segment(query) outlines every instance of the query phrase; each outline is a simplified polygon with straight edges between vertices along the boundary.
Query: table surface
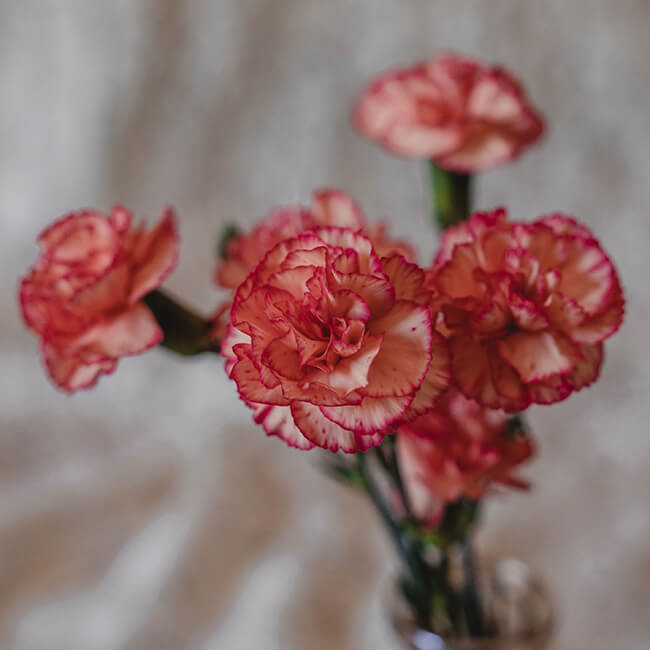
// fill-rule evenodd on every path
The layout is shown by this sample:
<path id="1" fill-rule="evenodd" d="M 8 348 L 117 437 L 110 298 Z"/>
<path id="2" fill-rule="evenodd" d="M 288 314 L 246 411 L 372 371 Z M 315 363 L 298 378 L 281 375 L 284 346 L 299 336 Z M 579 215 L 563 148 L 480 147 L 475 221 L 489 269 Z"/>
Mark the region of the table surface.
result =
<path id="1" fill-rule="evenodd" d="M 0 4 L 0 194 L 2 279 L 0 404 L 0 647 L 21 650 L 163 650 L 167 649 L 388 650 L 396 647 L 384 620 L 379 592 L 394 560 L 366 501 L 324 478 L 315 467 L 319 454 L 294 451 L 256 429 L 215 357 L 181 362 L 160 350 L 125 361 L 92 392 L 68 398 L 50 386 L 40 367 L 35 339 L 21 326 L 15 299 L 16 280 L 36 257 L 35 236 L 48 222 L 72 208 L 120 203 L 154 219 L 168 201 L 177 207 L 183 244 L 179 266 L 167 285 L 207 313 L 219 301 L 210 279 L 217 233 L 228 220 L 248 226 L 275 204 L 307 200 L 313 187 L 338 185 L 359 199 L 370 218 L 388 218 L 393 232 L 418 242 L 423 263 L 430 258 L 436 242 L 426 214 L 427 189 L 422 165 L 389 157 L 349 130 L 349 107 L 365 81 L 380 70 L 452 49 L 501 62 L 518 73 L 551 123 L 547 140 L 515 165 L 483 175 L 478 182 L 477 207 L 505 204 L 517 218 L 529 219 L 558 209 L 574 214 L 590 226 L 617 261 L 627 293 L 628 309 L 625 327 L 609 344 L 601 381 L 561 404 L 529 411 L 541 454 L 529 471 L 535 490 L 494 499 L 487 510 L 480 541 L 487 550 L 519 555 L 546 575 L 560 615 L 556 650 L 647 650 L 650 639 L 650 481 L 648 299 L 650 220 L 648 80 L 650 5 L 646 0 L 548 0 L 544 3 L 422 0 L 267 0 L 116 2 L 6 0 Z"/>

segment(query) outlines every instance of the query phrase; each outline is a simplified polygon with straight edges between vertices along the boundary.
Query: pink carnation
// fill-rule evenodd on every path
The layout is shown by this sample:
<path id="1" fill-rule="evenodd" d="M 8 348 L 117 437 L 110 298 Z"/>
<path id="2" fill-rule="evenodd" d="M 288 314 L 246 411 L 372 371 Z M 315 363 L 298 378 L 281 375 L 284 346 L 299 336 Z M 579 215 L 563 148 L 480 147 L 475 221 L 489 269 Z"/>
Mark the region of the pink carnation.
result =
<path id="1" fill-rule="evenodd" d="M 355 111 L 354 120 L 359 131 L 391 152 L 407 157 L 432 159 L 441 167 L 459 172 L 471 173 L 489 169 L 514 159 L 525 148 L 540 137 L 544 129 L 543 119 L 530 105 L 519 83 L 503 69 L 484 65 L 476 61 L 451 55 L 384 74 L 372 82 L 361 96 Z"/>
<path id="2" fill-rule="evenodd" d="M 325 226 L 334 226 L 359 231 L 367 226 L 362 210 L 354 200 L 342 191 L 329 189 L 323 189 L 313 193 L 311 207 L 291 206 L 275 209 L 249 233 L 235 236 L 227 245 L 225 260 L 216 268 L 215 281 L 221 286 L 227 288 L 236 288 L 244 281 L 249 273 L 271 248 L 283 240 L 294 237 L 310 229 Z M 377 254 L 381 257 L 394 253 L 399 253 L 409 259 L 414 259 L 413 249 L 403 242 L 390 240 L 383 225 L 374 225 L 367 228 L 366 233 L 372 240 Z"/>
<path id="3" fill-rule="evenodd" d="M 20 302 L 25 323 L 40 336 L 43 358 L 52 380 L 64 390 L 71 392 L 93 386 L 100 374 L 112 373 L 120 357 L 140 353 L 159 343 L 163 335 L 152 313 L 140 299 L 157 287 L 176 265 L 178 242 L 172 210 L 167 209 L 156 227 L 148 231 L 143 226 L 133 227 L 131 213 L 120 207 L 115 207 L 109 217 L 90 211 L 75 213 L 58 220 L 38 237 L 41 253 L 35 265 L 21 283 Z"/>
<path id="4" fill-rule="evenodd" d="M 610 260 L 590 231 L 569 217 L 560 214 L 544 217 L 531 224 L 507 222 L 504 209 L 475 215 L 470 220 L 445 231 L 429 285 L 439 292 L 438 302 L 444 316 L 440 327 L 450 343 L 453 380 L 461 392 L 488 407 L 516 411 L 535 403 L 549 404 L 564 399 L 572 392 L 592 383 L 598 376 L 603 356 L 603 341 L 614 333 L 623 321 L 624 300 L 618 276 Z"/>
<path id="5" fill-rule="evenodd" d="M 434 409 L 411 422 L 400 425 L 397 431 L 397 452 L 401 471 L 413 513 L 419 520 L 429 526 L 434 526 L 439 521 L 444 503 L 456 501 L 460 498 L 479 499 L 496 483 L 518 488 L 526 488 L 529 484 L 516 477 L 515 471 L 519 465 L 533 456 L 534 446 L 531 440 L 520 431 L 512 431 L 503 412 L 486 409 L 454 390 L 449 390 Z"/>
<path id="6" fill-rule="evenodd" d="M 369 239 L 353 230 L 329 227 L 314 230 L 276 245 L 237 290 L 231 312 L 231 321 L 222 345 L 227 372 L 237 384 L 240 396 L 255 412 L 255 421 L 263 425 L 268 435 L 278 435 L 290 445 L 304 449 L 315 446 L 349 452 L 366 449 L 381 442 L 391 424 L 404 417 L 414 417 L 430 408 L 449 383 L 448 352 L 443 338 L 433 331 L 429 292 L 423 291 L 424 271 L 397 255 L 379 260 Z"/>

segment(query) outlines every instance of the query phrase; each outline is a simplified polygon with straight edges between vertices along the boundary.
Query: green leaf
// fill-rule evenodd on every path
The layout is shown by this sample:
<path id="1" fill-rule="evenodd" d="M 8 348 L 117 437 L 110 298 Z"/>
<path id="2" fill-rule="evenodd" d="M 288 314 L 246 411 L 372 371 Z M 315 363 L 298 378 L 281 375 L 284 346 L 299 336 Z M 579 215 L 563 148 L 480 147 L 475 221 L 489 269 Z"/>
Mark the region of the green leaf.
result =
<path id="1" fill-rule="evenodd" d="M 225 259 L 227 254 L 227 248 L 229 243 L 240 234 L 240 230 L 233 224 L 227 224 L 223 228 L 219 237 L 217 251 L 219 259 Z"/>

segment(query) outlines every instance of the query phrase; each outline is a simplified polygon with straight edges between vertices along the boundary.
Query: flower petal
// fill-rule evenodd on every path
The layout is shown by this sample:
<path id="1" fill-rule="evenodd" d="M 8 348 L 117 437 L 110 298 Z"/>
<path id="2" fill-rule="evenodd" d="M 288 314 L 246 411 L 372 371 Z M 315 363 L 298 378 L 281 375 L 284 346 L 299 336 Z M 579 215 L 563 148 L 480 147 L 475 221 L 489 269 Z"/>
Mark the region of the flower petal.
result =
<path id="1" fill-rule="evenodd" d="M 549 332 L 532 333 L 518 332 L 498 342 L 497 349 L 501 358 L 515 368 L 524 382 L 538 381 L 554 375 L 561 375 L 570 372 L 579 356 L 571 344 L 565 339 L 555 336 Z"/>
<path id="2" fill-rule="evenodd" d="M 485 293 L 485 284 L 478 281 L 474 270 L 480 265 L 473 244 L 457 244 L 452 250 L 450 259 L 440 269 L 435 276 L 435 283 L 438 289 L 446 296 L 453 299 L 458 298 L 472 297 L 481 298 Z"/>
<path id="3" fill-rule="evenodd" d="M 110 374 L 115 370 L 117 363 L 115 359 L 100 358 L 93 362 L 87 362 L 77 356 L 61 356 L 56 347 L 45 343 L 42 347 L 43 357 L 48 373 L 55 384 L 67 392 L 71 393 L 80 390 L 88 389 L 95 385 L 101 374 Z"/>
<path id="4" fill-rule="evenodd" d="M 312 233 L 330 246 L 337 248 L 350 249 L 356 252 L 359 264 L 359 272 L 363 274 L 381 274 L 381 262 L 375 253 L 370 240 L 362 234 L 349 229 L 329 227 L 315 229 Z"/>
<path id="5" fill-rule="evenodd" d="M 336 226 L 355 230 L 359 230 L 364 227 L 364 217 L 360 207 L 352 198 L 340 190 L 328 189 L 322 189 L 315 192 L 312 196 L 312 211 L 314 220 L 316 224 L 324 226 Z"/>
<path id="6" fill-rule="evenodd" d="M 107 271 L 105 275 L 93 283 L 83 288 L 72 297 L 70 302 L 75 311 L 81 313 L 99 313 L 108 311 L 116 306 L 121 306 L 125 300 L 129 282 L 130 270 L 128 263 L 124 262 L 114 266 Z"/>
<path id="7" fill-rule="evenodd" d="M 494 387 L 501 399 L 502 407 L 511 412 L 525 409 L 529 404 L 529 397 L 527 389 L 518 374 L 511 365 L 502 360 L 493 349 L 488 354 L 490 373 Z"/>
<path id="8" fill-rule="evenodd" d="M 479 128 L 473 133 L 455 150 L 439 157 L 438 161 L 441 166 L 462 173 L 485 171 L 501 164 L 515 157 L 518 147 L 516 136 L 503 132 L 495 131 L 488 128 Z"/>
<path id="9" fill-rule="evenodd" d="M 264 404 L 249 404 L 250 407 L 254 409 L 254 421 L 258 424 L 262 425 L 266 433 L 270 436 L 274 435 L 282 439 L 290 446 L 304 450 L 308 450 L 313 448 L 314 444 L 306 438 L 296 426 L 289 406 L 272 406 Z"/>
<path id="10" fill-rule="evenodd" d="M 38 238 L 38 242 L 42 249 L 56 259 L 67 263 L 83 260 L 100 250 L 115 250 L 117 242 L 117 233 L 109 221 L 101 213 L 90 211 L 81 211 L 76 213 L 72 213 L 57 221 L 42 232 Z"/>
<path id="11" fill-rule="evenodd" d="M 363 391 L 366 395 L 379 397 L 411 395 L 419 388 L 428 370 L 432 355 L 432 325 L 431 316 L 428 308 L 409 301 L 397 301 L 389 313 L 381 319 L 369 323 L 369 331 L 375 335 L 384 335 L 380 350 L 370 368 L 368 375 L 368 384 Z"/>
<path id="12" fill-rule="evenodd" d="M 260 377 L 260 373 L 250 357 L 243 357 L 234 364 L 230 372 L 230 377 L 236 382 L 238 391 L 240 396 L 244 401 L 265 404 L 281 406 L 287 406 L 291 403 L 283 394 L 279 384 L 274 388 L 269 388 L 262 383 Z"/>
<path id="13" fill-rule="evenodd" d="M 382 278 L 369 275 L 353 274 L 340 275 L 336 282 L 340 288 L 348 290 L 359 296 L 366 304 L 375 318 L 379 318 L 388 312 L 394 304 L 395 298 L 395 292 L 393 287 L 390 282 Z"/>
<path id="14" fill-rule="evenodd" d="M 370 369 L 374 363 L 382 347 L 383 337 L 366 335 L 360 350 L 351 356 L 341 359 L 327 377 L 329 386 L 339 395 L 347 395 L 361 388 L 367 387 L 369 381 L 368 377 Z"/>
<path id="15" fill-rule="evenodd" d="M 92 351 L 103 356 L 115 359 L 124 356 L 139 354 L 160 343 L 163 338 L 163 334 L 151 311 L 142 303 L 138 303 L 130 309 L 109 320 L 97 324 L 85 332 L 75 342 L 76 347 Z"/>
<path id="16" fill-rule="evenodd" d="M 492 377 L 488 349 L 488 344 L 484 345 L 470 337 L 460 336 L 453 336 L 448 340 L 452 359 L 452 373 L 453 381 L 462 393 L 474 399 L 482 405 L 492 408 L 506 408 L 504 400 L 497 391 Z"/>
<path id="17" fill-rule="evenodd" d="M 399 255 L 395 255 L 382 259 L 382 270 L 394 287 L 396 300 L 410 300 L 424 304 L 430 299 L 430 292 L 424 290 L 425 274 L 423 270 L 415 264 L 407 262 L 403 256 Z"/>
<path id="18" fill-rule="evenodd" d="M 511 293 L 508 303 L 512 316 L 517 326 L 523 330 L 532 331 L 537 331 L 545 329 L 549 326 L 549 321 L 542 309 L 538 307 L 532 302 L 515 293 Z"/>
<path id="19" fill-rule="evenodd" d="M 177 263 L 179 239 L 175 224 L 174 211 L 168 206 L 156 227 L 144 236 L 137 244 L 137 248 L 134 252 L 137 269 L 133 278 L 130 299 L 131 305 L 161 284 L 167 275 L 173 270 Z"/>
<path id="20" fill-rule="evenodd" d="M 317 446 L 334 451 L 340 450 L 350 454 L 360 450 L 360 443 L 364 446 L 368 443 L 359 440 L 360 436 L 356 436 L 353 432 L 339 426 L 324 416 L 318 406 L 304 402 L 294 401 L 291 406 L 291 413 L 297 426 L 305 437 Z"/>
<path id="21" fill-rule="evenodd" d="M 602 342 L 591 345 L 583 345 L 579 348 L 583 358 L 577 361 L 573 370 L 566 378 L 567 382 L 576 390 L 586 387 L 593 383 L 599 376 L 604 357 L 604 351 Z"/>
<path id="22" fill-rule="evenodd" d="M 567 260 L 560 268 L 561 276 L 557 290 L 561 293 L 570 297 L 578 303 L 584 311 L 591 315 L 597 315 L 603 308 L 614 293 L 620 293 L 620 287 L 616 273 L 609 259 L 594 239 L 586 241 L 580 238 L 573 238 L 568 247 Z"/>
<path id="23" fill-rule="evenodd" d="M 433 127 L 410 124 L 395 124 L 386 134 L 384 141 L 388 148 L 394 153 L 411 158 L 435 158 L 442 159 L 447 154 L 460 146 L 463 139 L 463 133 L 461 127 Z"/>
<path id="24" fill-rule="evenodd" d="M 401 418 L 412 400 L 412 395 L 403 397 L 383 397 L 379 398 L 365 397 L 359 405 L 350 405 L 334 407 L 320 407 L 321 411 L 326 418 L 339 425 L 360 435 L 371 435 L 381 431 Z"/>
<path id="25" fill-rule="evenodd" d="M 574 327 L 567 333 L 573 342 L 585 344 L 592 344 L 600 342 L 611 336 L 620 328 L 623 318 L 624 309 L 622 295 L 611 307 L 598 316 L 586 320 L 581 324 Z"/>
<path id="26" fill-rule="evenodd" d="M 433 407 L 438 399 L 449 386 L 451 379 L 451 360 L 448 346 L 444 338 L 438 332 L 433 332 L 432 349 L 432 358 L 425 376 L 412 401 L 403 417 L 408 420 L 422 414 Z"/>

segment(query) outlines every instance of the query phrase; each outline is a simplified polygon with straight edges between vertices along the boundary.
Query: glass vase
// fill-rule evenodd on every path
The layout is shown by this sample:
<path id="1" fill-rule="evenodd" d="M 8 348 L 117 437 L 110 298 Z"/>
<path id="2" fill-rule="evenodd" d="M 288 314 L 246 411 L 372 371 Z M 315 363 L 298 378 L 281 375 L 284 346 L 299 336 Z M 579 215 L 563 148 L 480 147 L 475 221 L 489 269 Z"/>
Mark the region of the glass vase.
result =
<path id="1" fill-rule="evenodd" d="M 520 560 L 513 558 L 503 558 L 493 562 L 486 562 L 484 567 L 479 567 L 476 578 L 481 608 L 486 632 L 481 636 L 461 636 L 434 630 L 435 620 L 427 627 L 418 622 L 412 607 L 404 597 L 398 583 L 392 585 L 389 601 L 389 612 L 391 623 L 400 643 L 399 648 L 403 650 L 545 650 L 548 646 L 553 624 L 553 613 L 548 593 L 540 579 Z"/>

